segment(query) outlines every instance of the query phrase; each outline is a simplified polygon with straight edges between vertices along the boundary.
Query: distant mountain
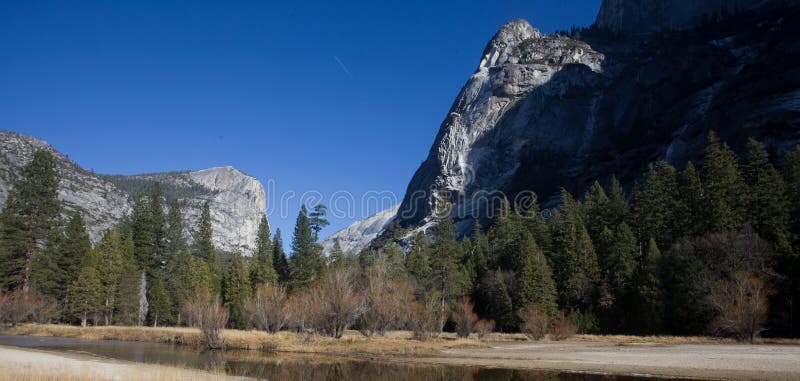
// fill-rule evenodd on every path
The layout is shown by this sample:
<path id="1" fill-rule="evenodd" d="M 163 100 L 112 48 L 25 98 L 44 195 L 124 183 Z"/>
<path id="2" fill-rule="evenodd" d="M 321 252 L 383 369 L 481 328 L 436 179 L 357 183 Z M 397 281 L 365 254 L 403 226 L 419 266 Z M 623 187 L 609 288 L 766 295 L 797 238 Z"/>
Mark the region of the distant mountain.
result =
<path id="1" fill-rule="evenodd" d="M 83 214 L 92 240 L 97 243 L 104 231 L 116 225 L 132 211 L 133 201 L 137 194 L 147 194 L 152 184 L 157 181 L 161 184 L 165 197 L 170 200 L 177 199 L 182 210 L 187 237 L 191 242 L 194 228 L 199 220 L 203 202 L 210 201 L 215 246 L 226 251 L 234 251 L 241 246 L 247 253 L 254 247 L 257 229 L 261 216 L 266 215 L 266 194 L 260 181 L 232 167 L 219 167 L 193 171 L 146 174 L 129 176 L 117 175 L 99 175 L 82 168 L 44 141 L 22 134 L 0 131 L 0 208 L 4 205 L 10 188 L 19 171 L 32 157 L 34 152 L 39 149 L 47 150 L 55 156 L 61 180 L 59 194 L 66 213 L 78 210 Z"/>
<path id="2" fill-rule="evenodd" d="M 650 162 L 665 160 L 679 167 L 701 158 L 707 132 L 713 129 L 740 154 L 748 136 L 761 140 L 776 158 L 800 141 L 800 3 L 785 1 L 604 0 L 595 26 L 566 34 L 544 35 L 521 19 L 505 24 L 488 43 L 476 70 L 456 98 L 426 158 L 411 179 L 396 218 L 405 233 L 429 227 L 442 190 L 449 191 L 459 232 L 469 233 L 474 219 L 485 220 L 492 207 L 483 196 L 501 192 L 511 199 L 528 190 L 537 193 L 540 204 L 555 206 L 561 186 L 580 196 L 596 178 L 605 183 L 614 174 L 629 188 Z M 349 240 L 363 242 L 350 234 Z M 358 222 L 350 232 L 358 231 Z"/>
<path id="3" fill-rule="evenodd" d="M 390 225 L 394 219 L 400 205 L 395 206 L 375 214 L 363 220 L 358 221 L 339 231 L 331 235 L 322 241 L 324 252 L 329 253 L 337 240 L 344 253 L 345 252 L 357 254 Z"/>

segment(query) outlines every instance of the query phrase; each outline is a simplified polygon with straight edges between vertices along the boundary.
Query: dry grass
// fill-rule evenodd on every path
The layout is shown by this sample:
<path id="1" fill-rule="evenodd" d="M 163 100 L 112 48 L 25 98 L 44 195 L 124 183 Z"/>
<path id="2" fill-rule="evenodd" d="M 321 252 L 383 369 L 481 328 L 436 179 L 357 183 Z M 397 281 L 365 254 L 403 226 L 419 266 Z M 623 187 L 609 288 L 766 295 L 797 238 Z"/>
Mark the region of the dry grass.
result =
<path id="1" fill-rule="evenodd" d="M 392 355 L 428 355 L 440 353 L 443 349 L 460 348 L 488 348 L 487 343 L 474 339 L 456 339 L 443 334 L 441 338 L 422 341 L 414 340 L 410 331 L 392 331 L 383 336 L 366 337 L 355 331 L 346 331 L 343 337 L 339 339 L 315 335 L 309 335 L 283 331 L 275 334 L 259 331 L 223 330 L 222 335 L 227 349 L 252 350 L 307 353 L 354 354 Z M 151 342 L 177 344 L 193 346 L 204 346 L 200 331 L 193 328 L 167 327 L 158 328 L 146 327 L 83 327 L 60 325 L 26 324 L 8 329 L 5 333 L 19 335 L 65 337 L 99 340 L 111 340 Z"/>

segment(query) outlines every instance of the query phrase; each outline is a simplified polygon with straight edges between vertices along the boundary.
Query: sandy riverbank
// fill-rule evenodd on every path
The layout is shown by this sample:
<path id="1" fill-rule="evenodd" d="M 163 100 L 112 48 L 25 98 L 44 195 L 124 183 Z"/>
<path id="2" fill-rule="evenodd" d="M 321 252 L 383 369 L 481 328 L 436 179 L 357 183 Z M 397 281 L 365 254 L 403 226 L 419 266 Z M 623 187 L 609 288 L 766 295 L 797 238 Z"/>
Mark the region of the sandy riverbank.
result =
<path id="1" fill-rule="evenodd" d="M 744 380 L 800 380 L 800 345 L 692 344 L 620 344 L 589 342 L 534 342 L 514 343 L 493 343 L 490 349 L 455 349 L 445 350 L 442 355 L 402 360 L 421 363 L 565 371 L 576 372 L 619 374 L 641 374 L 674 377 Z"/>
<path id="2" fill-rule="evenodd" d="M 233 378 L 201 371 L 171 367 L 118 361 L 102 359 L 78 354 L 70 354 L 0 346 L 0 381 L 39 381 L 62 380 L 73 381 L 118 380 L 122 381 L 135 380 L 162 380 L 166 381 L 193 380 L 216 381 L 228 380 Z"/>

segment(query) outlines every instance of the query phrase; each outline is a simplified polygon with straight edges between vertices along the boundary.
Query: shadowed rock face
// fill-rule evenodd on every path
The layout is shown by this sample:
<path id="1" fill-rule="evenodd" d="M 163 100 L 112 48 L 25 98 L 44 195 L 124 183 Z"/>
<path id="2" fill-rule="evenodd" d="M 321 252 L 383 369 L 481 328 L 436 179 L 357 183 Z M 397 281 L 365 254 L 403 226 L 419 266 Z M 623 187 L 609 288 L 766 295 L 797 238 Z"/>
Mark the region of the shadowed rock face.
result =
<path id="1" fill-rule="evenodd" d="M 706 18 L 714 15 L 737 12 L 754 8 L 768 2 L 764 0 L 603 0 L 595 24 L 600 27 L 626 35 L 645 34 L 667 29 L 684 29 L 698 24 Z"/>
<path id="2" fill-rule="evenodd" d="M 42 140 L 16 133 L 0 131 L 0 208 L 4 205 L 11 185 L 22 167 L 30 161 L 35 151 L 41 148 L 50 152 L 55 156 L 61 180 L 59 187 L 59 197 L 64 207 L 65 216 L 76 210 L 81 212 L 84 217 L 92 240 L 98 242 L 106 230 L 115 226 L 132 211 L 133 199 L 137 193 L 146 192 L 154 181 L 160 182 L 166 198 L 177 198 L 181 207 L 187 240 L 191 241 L 205 200 L 210 202 L 214 243 L 217 248 L 227 251 L 234 251 L 241 246 L 246 254 L 254 247 L 258 224 L 261 217 L 266 214 L 266 197 L 264 189 L 259 181 L 231 167 L 220 167 L 188 172 L 178 172 L 123 176 L 98 175 L 80 167 Z"/>
<path id="3" fill-rule="evenodd" d="M 448 190 L 454 206 L 453 216 L 461 233 L 468 232 L 473 218 L 485 219 L 490 207 L 480 195 L 501 191 L 511 199 L 529 190 L 536 193 L 541 204 L 552 207 L 559 202 L 555 196 L 562 186 L 580 196 L 595 178 L 605 183 L 613 174 L 628 186 L 654 161 L 665 160 L 680 167 L 690 160 L 701 160 L 706 134 L 713 129 L 741 155 L 748 136 L 760 139 L 776 157 L 800 141 L 800 11 L 798 5 L 778 7 L 772 6 L 741 13 L 679 31 L 666 31 L 643 36 L 608 35 L 599 31 L 584 33 L 583 42 L 560 36 L 544 36 L 521 19 L 503 26 L 486 47 L 477 69 L 460 92 L 440 129 L 426 159 L 411 179 L 395 220 L 411 230 L 427 229 L 442 190 Z M 606 1 L 598 22 L 612 22 L 606 14 L 614 1 Z M 661 2 L 675 8 L 685 3 L 681 1 Z M 628 2 L 617 2 L 624 9 Z"/>

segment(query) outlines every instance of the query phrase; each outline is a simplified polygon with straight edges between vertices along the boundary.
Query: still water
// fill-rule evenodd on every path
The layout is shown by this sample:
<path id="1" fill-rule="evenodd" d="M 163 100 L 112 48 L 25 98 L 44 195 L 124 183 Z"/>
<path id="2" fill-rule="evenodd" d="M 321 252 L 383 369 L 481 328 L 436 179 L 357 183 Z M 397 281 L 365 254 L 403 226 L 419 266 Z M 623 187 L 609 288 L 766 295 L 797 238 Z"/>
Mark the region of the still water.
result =
<path id="1" fill-rule="evenodd" d="M 635 381 L 657 381 L 661 379 L 651 377 L 611 376 L 504 369 L 489 369 L 476 367 L 405 364 L 377 360 L 353 359 L 322 355 L 268 354 L 252 351 L 203 351 L 182 346 L 164 344 L 116 341 L 110 340 L 106 341 L 60 338 L 0 335 L 0 345 L 23 347 L 84 354 L 111 359 L 187 367 L 221 372 L 231 375 L 270 380 L 365 380 L 395 381 L 403 380 L 420 381 L 424 380 L 503 381 L 606 381 L 614 380 Z"/>

